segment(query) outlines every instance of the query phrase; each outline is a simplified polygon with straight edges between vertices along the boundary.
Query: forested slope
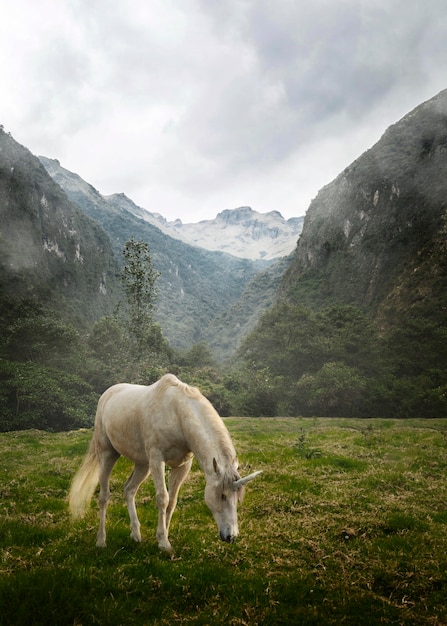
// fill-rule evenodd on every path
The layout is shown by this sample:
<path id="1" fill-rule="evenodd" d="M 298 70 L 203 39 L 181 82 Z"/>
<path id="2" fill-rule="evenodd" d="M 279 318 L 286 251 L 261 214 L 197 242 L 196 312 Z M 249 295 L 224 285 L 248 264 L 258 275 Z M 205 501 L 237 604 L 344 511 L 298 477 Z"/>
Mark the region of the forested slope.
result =
<path id="1" fill-rule="evenodd" d="M 276 306 L 266 314 L 256 329 L 244 342 L 241 354 L 259 378 L 261 371 L 270 386 L 268 410 L 274 413 L 282 410 L 307 414 L 427 416 L 447 415 L 447 255 L 446 234 L 447 204 L 447 89 L 417 108 L 387 130 L 377 143 L 320 191 L 309 207 L 295 254 L 278 290 Z"/>

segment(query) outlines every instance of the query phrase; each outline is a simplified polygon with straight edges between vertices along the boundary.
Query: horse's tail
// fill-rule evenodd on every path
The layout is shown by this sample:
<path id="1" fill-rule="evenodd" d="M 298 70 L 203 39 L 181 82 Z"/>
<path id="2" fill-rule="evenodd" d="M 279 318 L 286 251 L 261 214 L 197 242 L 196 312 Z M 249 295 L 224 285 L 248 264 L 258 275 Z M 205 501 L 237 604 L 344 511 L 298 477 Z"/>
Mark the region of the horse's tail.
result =
<path id="1" fill-rule="evenodd" d="M 92 497 L 99 480 L 99 465 L 96 448 L 95 434 L 90 443 L 89 449 L 80 468 L 73 479 L 69 495 L 69 505 L 72 516 L 75 519 L 81 517 L 84 513 L 88 504 Z"/>

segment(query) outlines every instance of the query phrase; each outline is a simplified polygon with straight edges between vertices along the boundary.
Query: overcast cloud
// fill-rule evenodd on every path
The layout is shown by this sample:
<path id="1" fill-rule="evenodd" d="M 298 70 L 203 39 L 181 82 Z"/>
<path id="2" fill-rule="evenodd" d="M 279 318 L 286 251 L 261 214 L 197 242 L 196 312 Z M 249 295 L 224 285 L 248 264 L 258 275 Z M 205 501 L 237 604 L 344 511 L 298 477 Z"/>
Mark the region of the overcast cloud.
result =
<path id="1" fill-rule="evenodd" d="M 379 139 L 384 130 L 413 108 L 447 87 L 447 13 L 445 0 L 312 0 L 38 0 L 0 0 L 0 75 L 1 79 L 0 124 L 35 154 L 55 158 L 105 194 L 124 192 L 139 205 L 168 218 L 191 222 L 212 218 L 220 211 L 248 204 L 260 212 L 279 210 L 286 217 L 303 215 L 318 190 Z"/>

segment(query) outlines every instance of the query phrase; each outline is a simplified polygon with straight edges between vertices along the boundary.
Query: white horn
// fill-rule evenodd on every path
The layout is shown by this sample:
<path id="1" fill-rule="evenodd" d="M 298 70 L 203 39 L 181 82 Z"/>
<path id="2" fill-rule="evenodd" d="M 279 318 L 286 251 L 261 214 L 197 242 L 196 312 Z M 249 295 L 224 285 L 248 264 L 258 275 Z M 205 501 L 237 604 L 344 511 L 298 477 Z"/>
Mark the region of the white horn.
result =
<path id="1" fill-rule="evenodd" d="M 237 490 L 255 478 L 260 474 L 262 473 L 262 470 L 253 473 L 247 476 L 234 481 L 233 486 L 234 490 Z"/>

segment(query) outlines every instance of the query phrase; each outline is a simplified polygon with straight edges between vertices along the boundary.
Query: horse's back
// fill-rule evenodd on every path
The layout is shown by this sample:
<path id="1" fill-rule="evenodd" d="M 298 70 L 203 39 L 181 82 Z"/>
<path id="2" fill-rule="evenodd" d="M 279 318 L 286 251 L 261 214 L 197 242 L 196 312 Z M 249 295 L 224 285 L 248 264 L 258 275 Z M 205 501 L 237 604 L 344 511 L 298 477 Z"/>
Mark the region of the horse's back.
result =
<path id="1" fill-rule="evenodd" d="M 134 415 L 139 412 L 150 387 L 125 383 L 119 383 L 108 388 L 99 399 L 97 413 L 97 419 L 106 421 L 110 419 L 129 419 L 129 415 Z"/>
<path id="2" fill-rule="evenodd" d="M 156 382 L 150 385 L 144 385 L 128 383 L 118 383 L 108 388 L 101 396 L 98 405 L 98 413 L 104 412 L 111 407 L 115 410 L 119 407 L 126 414 L 126 407 L 129 413 L 133 413 L 137 412 L 149 404 L 159 401 L 162 396 L 166 396 L 166 392 L 170 389 L 178 390 L 189 387 L 183 383 L 172 374 L 166 374 Z M 193 387 L 188 389 L 196 391 Z"/>
<path id="3" fill-rule="evenodd" d="M 148 459 L 151 450 L 157 448 L 164 456 L 170 449 L 177 450 L 174 457 L 182 457 L 186 451 L 178 414 L 186 409 L 184 402 L 188 397 L 183 388 L 184 384 L 171 374 L 167 374 L 154 384 L 149 386 L 122 383 L 112 386 L 104 392 L 99 401 L 95 425 L 97 439 L 102 447 L 111 447 L 120 454 L 132 460 L 142 462 Z"/>

